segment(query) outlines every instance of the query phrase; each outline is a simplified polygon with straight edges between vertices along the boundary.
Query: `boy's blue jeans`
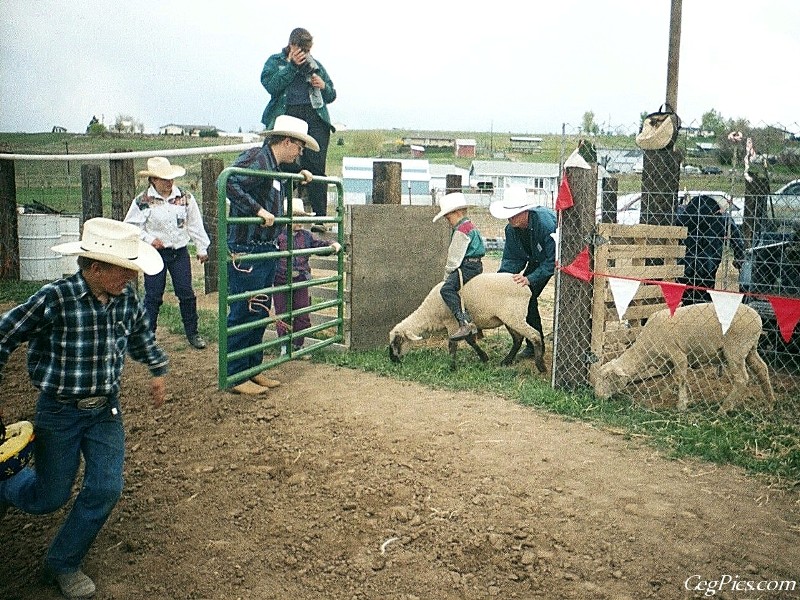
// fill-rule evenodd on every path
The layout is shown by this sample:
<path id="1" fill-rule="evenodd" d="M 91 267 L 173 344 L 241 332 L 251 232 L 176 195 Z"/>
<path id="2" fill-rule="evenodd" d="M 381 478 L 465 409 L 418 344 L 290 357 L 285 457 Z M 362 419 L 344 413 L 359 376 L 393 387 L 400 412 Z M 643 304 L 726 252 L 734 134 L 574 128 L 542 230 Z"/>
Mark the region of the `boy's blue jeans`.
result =
<path id="1" fill-rule="evenodd" d="M 34 464 L 25 468 L 14 476 L 0 483 L 0 499 L 29 514 L 45 514 L 60 509 L 70 498 L 82 455 L 85 465 L 82 486 L 71 509 L 51 545 L 45 559 L 46 565 L 53 573 L 69 573 L 77 570 L 121 495 L 123 487 L 123 467 L 125 448 L 125 435 L 118 399 L 114 397 L 104 406 L 93 409 L 78 409 L 75 405 L 62 403 L 41 393 L 38 400 L 34 429 Z"/>

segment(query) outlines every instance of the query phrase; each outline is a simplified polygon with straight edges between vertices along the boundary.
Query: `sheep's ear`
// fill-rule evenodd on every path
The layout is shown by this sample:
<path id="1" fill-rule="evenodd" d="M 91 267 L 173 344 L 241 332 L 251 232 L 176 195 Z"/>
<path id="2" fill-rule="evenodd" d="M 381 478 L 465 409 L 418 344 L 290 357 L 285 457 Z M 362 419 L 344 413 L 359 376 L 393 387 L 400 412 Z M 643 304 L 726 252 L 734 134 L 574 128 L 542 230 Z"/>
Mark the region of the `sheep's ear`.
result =
<path id="1" fill-rule="evenodd" d="M 412 341 L 420 341 L 424 338 L 420 336 L 415 334 L 409 334 L 406 334 L 407 338 Z"/>

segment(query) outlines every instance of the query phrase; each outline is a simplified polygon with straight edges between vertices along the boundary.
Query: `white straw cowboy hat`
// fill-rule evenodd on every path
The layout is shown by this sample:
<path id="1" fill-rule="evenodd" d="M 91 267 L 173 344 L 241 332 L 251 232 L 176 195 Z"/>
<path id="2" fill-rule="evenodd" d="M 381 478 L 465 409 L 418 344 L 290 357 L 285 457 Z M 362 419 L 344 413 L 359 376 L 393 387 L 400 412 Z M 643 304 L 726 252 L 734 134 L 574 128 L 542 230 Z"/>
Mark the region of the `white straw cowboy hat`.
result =
<path id="1" fill-rule="evenodd" d="M 440 212 L 433 218 L 433 222 L 436 222 L 447 214 L 456 210 L 467 208 L 468 205 L 464 194 L 459 192 L 447 194 L 440 200 Z"/>
<path id="2" fill-rule="evenodd" d="M 308 134 L 308 125 L 304 120 L 294 117 L 286 115 L 281 115 L 276 118 L 273 129 L 265 132 L 267 137 L 274 136 L 285 136 L 294 138 L 303 141 L 308 149 L 319 152 L 320 148 L 316 140 Z"/>
<path id="3" fill-rule="evenodd" d="M 134 225 L 106 218 L 99 217 L 87 220 L 84 224 L 81 241 L 70 242 L 53 246 L 52 250 L 64 255 L 83 256 L 107 263 L 142 272 L 148 275 L 155 275 L 163 270 L 163 261 L 157 250 L 140 239 L 140 228 Z"/>
<path id="4" fill-rule="evenodd" d="M 314 216 L 317 214 L 314 212 L 306 212 L 303 200 L 304 199 L 295 197 L 296 198 L 292 198 L 291 214 L 295 216 Z"/>
<path id="5" fill-rule="evenodd" d="M 524 187 L 520 186 L 512 186 L 505 189 L 502 199 L 493 201 L 490 205 L 489 210 L 493 217 L 500 219 L 507 219 L 532 208 L 536 207 L 539 203 L 529 197 Z"/>
<path id="6" fill-rule="evenodd" d="M 172 165 L 167 158 L 161 157 L 153 157 L 148 159 L 147 164 L 147 169 L 139 172 L 140 176 L 155 177 L 160 179 L 171 180 L 185 175 L 186 171 L 183 167 L 176 165 Z"/>

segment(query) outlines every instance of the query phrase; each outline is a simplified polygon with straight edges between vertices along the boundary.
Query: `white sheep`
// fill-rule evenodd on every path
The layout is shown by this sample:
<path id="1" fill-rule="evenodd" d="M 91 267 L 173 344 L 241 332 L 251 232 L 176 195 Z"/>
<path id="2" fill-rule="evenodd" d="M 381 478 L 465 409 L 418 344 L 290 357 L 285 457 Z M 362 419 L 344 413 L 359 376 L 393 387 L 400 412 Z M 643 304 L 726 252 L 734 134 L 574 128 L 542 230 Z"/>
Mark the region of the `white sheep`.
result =
<path id="1" fill-rule="evenodd" d="M 678 385 L 678 410 L 686 410 L 688 401 L 688 395 L 686 379 L 689 365 L 725 363 L 734 383 L 719 410 L 721 414 L 731 409 L 745 390 L 748 379 L 747 366 L 751 369 L 759 382 L 771 409 L 775 400 L 767 366 L 756 350 L 762 329 L 762 320 L 755 310 L 745 305 L 740 305 L 727 332 L 723 335 L 713 304 L 705 303 L 679 307 L 671 317 L 668 307 L 651 315 L 633 343 L 623 354 L 601 366 L 593 379 L 595 395 L 604 399 L 620 391 L 634 378 L 653 368 L 663 370 L 667 363 L 671 363 L 674 378 Z"/>
<path id="2" fill-rule="evenodd" d="M 512 337 L 513 343 L 509 352 L 500 363 L 505 366 L 512 363 L 524 339 L 528 339 L 533 346 L 535 363 L 540 373 L 546 370 L 543 359 L 542 334 L 525 322 L 531 290 L 514 282 L 510 273 L 483 273 L 470 280 L 460 291 L 466 309 L 478 329 L 490 329 L 504 325 Z M 446 329 L 449 335 L 458 329 L 459 324 L 440 296 L 441 282 L 431 290 L 418 308 L 393 328 L 389 335 L 389 357 L 394 362 L 398 362 L 408 351 L 412 343 L 423 339 L 422 334 Z M 478 345 L 473 335 L 465 339 L 484 363 L 489 357 Z M 449 349 L 454 369 L 458 341 L 449 341 Z"/>

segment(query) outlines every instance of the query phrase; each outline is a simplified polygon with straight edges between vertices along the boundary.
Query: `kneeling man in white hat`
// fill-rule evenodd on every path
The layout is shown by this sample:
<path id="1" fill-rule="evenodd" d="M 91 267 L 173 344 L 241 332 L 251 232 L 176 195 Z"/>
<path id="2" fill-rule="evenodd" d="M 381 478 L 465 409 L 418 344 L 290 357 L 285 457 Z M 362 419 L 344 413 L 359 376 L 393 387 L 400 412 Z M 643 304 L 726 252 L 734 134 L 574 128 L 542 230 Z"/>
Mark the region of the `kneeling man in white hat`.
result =
<path id="1" fill-rule="evenodd" d="M 0 373 L 18 345 L 28 342 L 28 369 L 31 382 L 39 390 L 34 428 L 35 462 L 7 480 L 0 481 L 0 519 L 10 506 L 30 514 L 52 513 L 68 502 L 83 457 L 84 467 L 83 483 L 65 520 L 51 544 L 44 561 L 44 577 L 57 584 L 66 598 L 89 598 L 95 593 L 95 583 L 82 571 L 82 563 L 96 537 L 120 497 L 123 487 L 124 433 L 120 395 L 120 380 L 126 354 L 149 367 L 152 376 L 150 389 L 155 408 L 164 404 L 168 358 L 157 345 L 133 283 L 139 272 L 152 275 L 161 271 L 164 265 L 156 249 L 140 240 L 138 227 L 110 219 L 96 218 L 85 221 L 80 241 L 57 245 L 52 249 L 62 254 L 77 256 L 78 273 L 45 285 L 26 301 L 0 317 Z"/>

